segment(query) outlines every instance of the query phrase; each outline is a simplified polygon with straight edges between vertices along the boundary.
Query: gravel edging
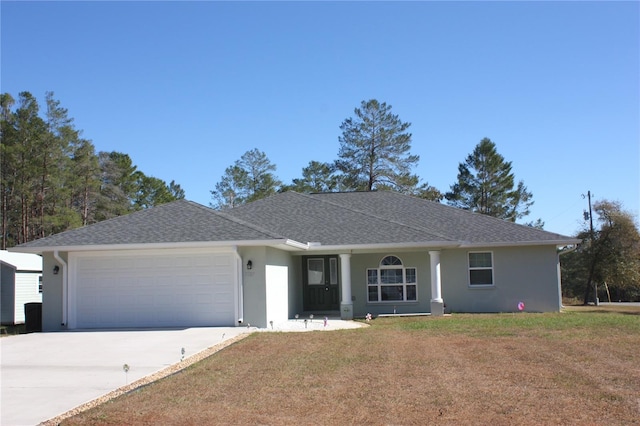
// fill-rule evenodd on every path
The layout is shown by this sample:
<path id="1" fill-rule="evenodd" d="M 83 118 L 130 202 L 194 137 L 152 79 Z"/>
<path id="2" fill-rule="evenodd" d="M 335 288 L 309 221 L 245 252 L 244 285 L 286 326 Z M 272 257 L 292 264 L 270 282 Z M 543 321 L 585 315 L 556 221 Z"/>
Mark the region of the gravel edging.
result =
<path id="1" fill-rule="evenodd" d="M 241 340 L 253 333 L 244 333 L 224 341 L 201 351 L 177 363 L 151 374 L 129 384 L 116 389 L 104 395 L 80 405 L 60 415 L 40 423 L 39 426 L 57 426 L 64 420 L 102 404 L 110 400 L 144 386 L 173 374 Z"/>

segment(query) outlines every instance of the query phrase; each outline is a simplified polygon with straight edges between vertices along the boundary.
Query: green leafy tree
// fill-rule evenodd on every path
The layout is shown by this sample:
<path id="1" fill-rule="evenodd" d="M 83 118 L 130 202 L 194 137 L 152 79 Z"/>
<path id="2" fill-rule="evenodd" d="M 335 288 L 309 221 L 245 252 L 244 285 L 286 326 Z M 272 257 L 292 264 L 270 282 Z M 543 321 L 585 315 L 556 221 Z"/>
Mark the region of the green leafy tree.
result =
<path id="1" fill-rule="evenodd" d="M 46 92 L 46 107 L 44 118 L 40 117 L 40 107 L 35 97 L 28 92 L 20 92 L 17 108 L 12 112 L 13 98 L 8 94 L 2 94 L 2 209 L 3 213 L 2 238 L 2 247 L 4 248 L 67 229 L 77 223 L 78 215 L 68 204 L 69 199 L 68 168 L 69 164 L 68 147 L 71 142 L 76 139 L 78 133 L 73 127 L 65 109 L 53 97 L 53 92 Z"/>
<path id="2" fill-rule="evenodd" d="M 604 200 L 594 203 L 593 209 L 597 219 L 593 234 L 587 225 L 576 237 L 584 241 L 575 251 L 562 256 L 563 294 L 568 297 L 582 297 L 584 305 L 594 298 L 597 289 L 600 298 L 607 298 L 611 296 L 615 300 L 640 301 L 640 232 L 632 214 L 624 210 L 619 202 Z M 585 218 L 590 219 L 587 212 Z"/>
<path id="3" fill-rule="evenodd" d="M 459 164 L 457 182 L 451 186 L 451 191 L 444 195 L 450 205 L 510 221 L 515 221 L 529 214 L 529 208 L 533 204 L 532 195 L 521 180 L 516 186 L 511 162 L 505 161 L 504 157 L 497 152 L 496 146 L 489 138 L 483 138 L 466 160 Z"/>
<path id="4" fill-rule="evenodd" d="M 532 221 L 525 224 L 528 226 L 534 228 L 543 230 L 544 228 L 545 223 L 540 218 L 535 221 Z"/>
<path id="5" fill-rule="evenodd" d="M 72 208 L 71 200 L 72 194 L 72 187 L 69 182 L 73 179 L 70 173 L 72 167 L 70 155 L 71 147 L 79 140 L 79 133 L 72 124 L 73 119 L 68 116 L 68 110 L 62 107 L 59 100 L 54 99 L 54 92 L 47 92 L 45 96 L 46 106 L 45 121 L 47 126 L 47 130 L 42 139 L 36 155 L 39 162 L 39 184 L 37 202 L 40 228 L 37 237 L 41 237 L 66 230 L 81 225 L 80 213 Z"/>
<path id="6" fill-rule="evenodd" d="M 327 163 L 315 161 L 310 161 L 307 167 L 302 169 L 302 178 L 297 178 L 292 180 L 292 185 L 282 187 L 280 191 L 291 190 L 303 193 L 310 193 L 331 192 L 339 189 L 339 180 L 335 173 L 335 165 Z"/>
<path id="7" fill-rule="evenodd" d="M 98 156 L 101 173 L 101 183 L 100 192 L 97 199 L 97 205 L 96 220 L 99 221 L 123 215 L 136 210 L 134 203 L 137 193 L 140 174 L 128 154 L 113 151 L 115 152 L 100 152 Z"/>
<path id="8" fill-rule="evenodd" d="M 2 217 L 1 222 L 1 242 L 0 249 L 5 250 L 13 242 L 9 240 L 10 231 L 9 226 L 11 222 L 14 202 L 15 197 L 13 185 L 15 178 L 15 171 L 13 161 L 14 153 L 12 152 L 15 141 L 14 129 L 13 125 L 14 117 L 12 109 L 15 103 L 14 99 L 9 93 L 0 94 L 0 142 L 0 179 L 1 213 Z"/>
<path id="9" fill-rule="evenodd" d="M 4 147 L 3 154 L 7 156 L 6 160 L 9 165 L 8 180 L 2 183 L 8 186 L 11 194 L 8 201 L 11 216 L 7 238 L 11 240 L 13 245 L 29 241 L 37 236 L 41 224 L 34 213 L 38 211 L 39 192 L 41 187 L 41 163 L 38 153 L 48 130 L 46 124 L 39 114 L 40 108 L 36 98 L 28 92 L 21 92 L 19 96 L 18 105 L 11 120 L 11 129 L 3 137 L 2 143 Z"/>
<path id="10" fill-rule="evenodd" d="M 175 200 L 184 199 L 185 197 L 185 191 L 181 188 L 182 187 L 173 180 L 169 184 L 168 188 L 170 192 Z"/>
<path id="11" fill-rule="evenodd" d="M 432 201 L 440 202 L 444 199 L 444 194 L 436 188 L 426 183 L 423 184 L 408 192 L 409 194 L 414 196 Z"/>
<path id="12" fill-rule="evenodd" d="M 226 167 L 225 172 L 220 181 L 215 185 L 215 189 L 211 191 L 213 199 L 211 206 L 218 209 L 232 208 L 244 204 L 247 200 L 248 177 L 248 173 L 238 165 Z"/>
<path id="13" fill-rule="evenodd" d="M 172 181 L 172 186 L 167 185 L 165 181 L 154 177 L 147 176 L 142 173 L 138 173 L 137 192 L 133 203 L 136 209 L 144 209 L 177 200 L 176 195 L 182 194 L 182 198 L 184 198 L 184 191 Z"/>
<path id="14" fill-rule="evenodd" d="M 402 192 L 411 192 L 418 183 L 418 178 L 411 173 L 411 169 L 419 162 L 419 156 L 410 154 L 412 134 L 407 131 L 411 124 L 400 120 L 398 116 L 391 113 L 391 106 L 373 99 L 368 101 L 362 101 L 360 107 L 354 110 L 355 117 L 344 120 L 340 127 L 342 134 L 339 138 L 340 146 L 335 168 L 342 174 L 342 182 L 347 189 L 370 191 L 377 189 L 391 189 Z"/>
<path id="15" fill-rule="evenodd" d="M 245 153 L 233 165 L 225 169 L 225 173 L 211 192 L 213 199 L 212 206 L 219 209 L 229 208 L 260 199 L 276 193 L 281 183 L 274 174 L 276 166 L 272 164 L 264 152 L 254 149 Z"/>
<path id="16" fill-rule="evenodd" d="M 72 145 L 71 161 L 69 177 L 69 184 L 71 188 L 71 207 L 80 214 L 80 224 L 83 226 L 96 222 L 97 199 L 100 193 L 101 181 L 101 172 L 98 157 L 95 152 L 95 147 L 91 141 L 84 139 L 79 139 Z"/>
<path id="17" fill-rule="evenodd" d="M 80 137 L 81 132 L 74 127 L 72 119 L 51 92 L 45 93 L 45 107 L 42 111 L 36 98 L 30 92 L 21 92 L 16 100 L 8 93 L 0 94 L 0 171 L 1 177 L 0 186 L 2 219 L 1 232 L 1 245 L 3 249 L 38 238 L 126 213 L 141 208 L 184 197 L 184 191 L 173 180 L 169 186 L 160 181 L 146 176 L 135 167 L 128 155 L 116 152 L 96 154 L 92 142 Z"/>

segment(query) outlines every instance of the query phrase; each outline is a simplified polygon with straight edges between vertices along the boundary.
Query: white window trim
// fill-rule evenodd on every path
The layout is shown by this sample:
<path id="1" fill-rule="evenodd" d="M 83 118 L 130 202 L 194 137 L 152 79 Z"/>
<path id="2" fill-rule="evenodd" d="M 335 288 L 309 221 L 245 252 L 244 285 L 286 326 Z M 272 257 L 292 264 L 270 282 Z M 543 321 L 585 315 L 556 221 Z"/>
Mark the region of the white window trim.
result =
<path id="1" fill-rule="evenodd" d="M 495 267 L 493 251 L 485 250 L 467 251 L 467 275 L 468 287 L 472 289 L 480 289 L 493 288 L 496 286 L 495 271 Z M 471 270 L 492 270 L 492 284 L 471 284 Z M 470 259 L 469 255 L 473 253 L 489 253 L 491 256 L 491 267 L 476 267 L 472 268 L 470 265 Z"/>
<path id="2" fill-rule="evenodd" d="M 381 258 L 378 268 L 366 268 L 366 298 L 367 304 L 399 304 L 416 303 L 419 301 L 418 288 L 418 267 L 406 266 L 400 257 L 393 255 L 386 255 Z M 395 285 L 403 285 L 403 297 L 406 299 L 407 295 L 407 286 L 415 286 L 416 299 L 410 300 L 381 300 L 382 295 L 381 290 L 381 286 L 392 286 Z M 386 269 L 402 269 L 402 276 L 403 282 L 395 284 L 381 284 L 381 271 Z M 393 256 L 400 260 L 401 264 L 399 265 L 381 265 L 382 260 L 390 256 Z M 378 290 L 378 301 L 369 301 L 369 287 L 376 287 Z M 407 283 L 407 269 L 413 269 L 415 272 L 415 282 L 411 283 Z M 377 284 L 369 284 L 369 271 L 377 271 Z"/>

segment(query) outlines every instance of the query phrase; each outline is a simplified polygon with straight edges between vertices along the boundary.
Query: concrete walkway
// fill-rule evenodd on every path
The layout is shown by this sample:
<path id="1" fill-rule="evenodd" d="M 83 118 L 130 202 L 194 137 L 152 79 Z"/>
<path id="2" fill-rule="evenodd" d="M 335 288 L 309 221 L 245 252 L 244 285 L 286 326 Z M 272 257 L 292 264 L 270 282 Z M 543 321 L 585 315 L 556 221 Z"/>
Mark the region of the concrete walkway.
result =
<path id="1" fill-rule="evenodd" d="M 313 317 L 305 316 L 301 316 L 297 319 L 292 319 L 287 321 L 275 322 L 264 329 L 259 329 L 256 331 L 295 332 L 320 331 L 327 331 L 343 329 L 357 328 L 365 326 L 362 322 L 348 321 L 344 321 L 337 318 L 321 316 L 317 315 Z"/>
<path id="2" fill-rule="evenodd" d="M 357 327 L 362 324 L 338 319 L 328 319 L 326 325 L 323 318 L 307 319 L 307 323 L 303 319 L 280 322 L 267 329 L 257 329 L 253 327 L 201 328 L 158 330 L 104 331 L 77 331 L 28 334 L 0 338 L 0 425 L 5 426 L 35 425 L 55 417 L 128 384 L 174 365 L 207 349 L 244 334 L 260 331 L 325 331 Z M 122 368 L 126 363 L 129 368 L 128 373 Z"/>

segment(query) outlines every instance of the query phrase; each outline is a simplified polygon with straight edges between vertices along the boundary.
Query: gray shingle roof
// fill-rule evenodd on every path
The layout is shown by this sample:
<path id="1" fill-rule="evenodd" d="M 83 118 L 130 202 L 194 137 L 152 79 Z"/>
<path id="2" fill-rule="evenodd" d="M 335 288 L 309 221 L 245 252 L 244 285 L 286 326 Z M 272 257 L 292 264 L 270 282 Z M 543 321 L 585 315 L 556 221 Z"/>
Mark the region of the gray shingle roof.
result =
<path id="1" fill-rule="evenodd" d="M 32 248 L 45 247 L 126 244 L 147 244 L 193 242 L 262 240 L 281 239 L 282 237 L 251 224 L 245 223 L 238 219 L 199 204 L 184 200 L 179 200 L 170 203 L 118 217 L 23 244 L 19 247 Z"/>
<path id="2" fill-rule="evenodd" d="M 260 223 L 263 227 L 301 242 L 319 242 L 325 245 L 353 245 L 385 243 L 438 242 L 446 243 L 453 242 L 473 244 L 514 244 L 571 241 L 569 237 L 506 221 L 406 195 L 387 191 L 367 192 L 324 193 L 307 195 L 291 192 L 280 194 L 232 209 L 228 213 L 249 222 Z"/>
<path id="3" fill-rule="evenodd" d="M 258 223 L 265 228 L 299 242 L 318 242 L 324 245 L 350 245 L 423 242 L 428 241 L 453 241 L 446 236 L 435 233 L 423 226 L 417 227 L 396 221 L 391 218 L 376 216 L 370 211 L 353 208 L 346 203 L 333 203 L 324 198 L 292 192 L 286 192 L 231 209 L 227 213 L 248 222 Z M 377 209 L 385 208 L 378 204 Z"/>
<path id="4" fill-rule="evenodd" d="M 421 228 L 431 233 L 445 236 L 449 239 L 475 244 L 488 243 L 515 243 L 572 240 L 569 237 L 524 225 L 517 224 L 485 215 L 406 195 L 387 191 L 336 193 L 312 194 L 311 197 L 326 202 L 338 204 L 350 209 L 369 212 L 375 216 L 389 220 L 394 220 L 410 226 Z"/>
<path id="5" fill-rule="evenodd" d="M 411 244 L 430 243 L 434 246 L 463 244 L 476 245 L 558 244 L 562 242 L 568 244 L 575 241 L 568 237 L 478 214 L 418 198 L 387 191 L 369 192 L 306 194 L 291 192 L 282 193 L 222 212 L 185 200 L 177 201 L 23 244 L 23 248 L 41 248 L 103 245 L 258 241 L 288 239 L 303 243 L 319 243 L 325 246 L 354 246 L 378 244 Z"/>

